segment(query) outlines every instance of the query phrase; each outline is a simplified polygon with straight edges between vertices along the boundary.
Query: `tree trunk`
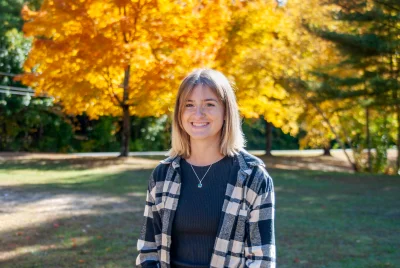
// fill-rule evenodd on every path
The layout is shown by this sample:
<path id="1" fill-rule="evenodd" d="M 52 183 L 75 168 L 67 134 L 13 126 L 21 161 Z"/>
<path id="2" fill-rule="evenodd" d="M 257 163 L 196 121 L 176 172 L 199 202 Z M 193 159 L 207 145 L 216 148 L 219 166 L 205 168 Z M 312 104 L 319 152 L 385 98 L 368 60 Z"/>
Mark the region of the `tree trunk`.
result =
<path id="1" fill-rule="evenodd" d="M 123 108 L 123 119 L 122 132 L 121 149 L 120 156 L 123 157 L 127 157 L 129 154 L 130 133 L 130 120 L 129 107 L 128 105 L 124 105 Z"/>
<path id="2" fill-rule="evenodd" d="M 354 171 L 356 172 L 360 171 L 359 170 L 357 166 L 355 162 L 354 164 L 350 157 L 347 153 L 346 150 L 345 145 L 340 138 L 340 137 L 332 125 L 327 117 L 317 104 L 311 101 L 310 102 L 312 105 L 318 112 L 323 118 L 323 119 L 328 125 L 330 129 L 334 135 L 336 139 L 343 151 L 348 161 L 351 165 Z"/>
<path id="3" fill-rule="evenodd" d="M 169 150 L 167 149 L 171 147 L 171 139 L 172 123 L 172 118 L 169 114 L 166 122 L 165 129 L 165 130 L 168 134 L 167 139 L 165 139 L 164 146 L 165 150 Z"/>
<path id="4" fill-rule="evenodd" d="M 396 162 L 397 174 L 400 174 L 400 105 L 397 104 L 396 106 L 397 122 L 397 158 Z"/>
<path id="5" fill-rule="evenodd" d="M 122 134 L 121 145 L 120 157 L 128 157 L 129 153 L 130 133 L 130 122 L 129 105 L 127 104 L 129 95 L 129 87 L 130 69 L 130 65 L 128 65 L 125 70 L 123 88 L 124 89 L 123 96 L 122 106 L 123 114 Z"/>
<path id="6" fill-rule="evenodd" d="M 326 156 L 332 156 L 330 152 L 330 148 L 331 149 L 329 145 L 325 146 L 324 145 L 323 152 L 324 150 L 323 155 Z"/>
<path id="7" fill-rule="evenodd" d="M 369 107 L 366 107 L 366 139 L 368 154 L 368 172 L 372 173 L 372 164 L 371 147 L 371 139 L 370 135 L 369 120 Z"/>
<path id="8" fill-rule="evenodd" d="M 7 132 L 6 128 L 6 124 L 4 121 L 2 124 L 2 132 L 0 134 L 0 151 L 5 151 L 6 149 L 7 138 L 6 134 Z"/>
<path id="9" fill-rule="evenodd" d="M 266 120 L 265 119 L 266 125 L 265 124 L 266 138 L 266 156 L 272 156 L 271 152 L 272 144 L 272 127 L 273 127 L 272 123 L 271 123 Z"/>

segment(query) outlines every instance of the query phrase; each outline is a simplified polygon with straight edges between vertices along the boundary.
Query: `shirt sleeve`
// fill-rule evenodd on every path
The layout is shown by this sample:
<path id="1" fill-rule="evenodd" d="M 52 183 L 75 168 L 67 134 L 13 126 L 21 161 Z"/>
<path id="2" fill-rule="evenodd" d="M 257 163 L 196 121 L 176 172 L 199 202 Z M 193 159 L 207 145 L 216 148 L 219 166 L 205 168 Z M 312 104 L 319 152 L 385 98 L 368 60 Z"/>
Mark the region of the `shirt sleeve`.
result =
<path id="1" fill-rule="evenodd" d="M 250 211 L 248 220 L 246 224 L 245 254 L 246 262 L 246 267 L 261 267 L 276 268 L 276 258 L 275 237 L 274 228 L 275 206 L 275 201 L 274 188 L 272 179 L 264 168 L 260 167 L 255 175 L 261 181 L 253 193 L 255 197 L 250 207 Z"/>
<path id="2" fill-rule="evenodd" d="M 153 177 L 155 172 L 153 172 L 150 177 L 146 197 L 146 202 L 144 212 L 144 223 L 141 231 L 140 236 L 137 242 L 137 249 L 139 253 L 136 259 L 136 263 L 137 267 L 149 268 L 152 267 L 160 267 L 159 254 L 160 248 L 161 226 L 161 220 L 155 204 L 155 200 L 156 184 Z"/>

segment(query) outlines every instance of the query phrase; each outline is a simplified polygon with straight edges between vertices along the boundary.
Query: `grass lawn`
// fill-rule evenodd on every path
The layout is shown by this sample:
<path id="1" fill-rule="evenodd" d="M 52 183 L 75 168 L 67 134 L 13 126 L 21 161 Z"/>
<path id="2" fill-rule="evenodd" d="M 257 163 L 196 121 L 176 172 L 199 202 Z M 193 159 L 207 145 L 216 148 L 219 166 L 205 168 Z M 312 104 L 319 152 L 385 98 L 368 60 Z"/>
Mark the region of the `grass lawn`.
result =
<path id="1" fill-rule="evenodd" d="M 159 161 L 151 159 L 133 158 L 126 160 L 108 158 L 94 159 L 42 159 L 4 160 L 0 162 L 0 267 L 132 267 L 137 253 L 135 245 L 141 226 L 147 180 L 152 169 Z M 268 169 L 274 180 L 276 195 L 276 239 L 278 259 L 278 267 L 400 267 L 400 178 L 396 177 L 304 170 L 289 170 L 272 168 Z M 267 166 L 270 159 L 265 159 Z"/>

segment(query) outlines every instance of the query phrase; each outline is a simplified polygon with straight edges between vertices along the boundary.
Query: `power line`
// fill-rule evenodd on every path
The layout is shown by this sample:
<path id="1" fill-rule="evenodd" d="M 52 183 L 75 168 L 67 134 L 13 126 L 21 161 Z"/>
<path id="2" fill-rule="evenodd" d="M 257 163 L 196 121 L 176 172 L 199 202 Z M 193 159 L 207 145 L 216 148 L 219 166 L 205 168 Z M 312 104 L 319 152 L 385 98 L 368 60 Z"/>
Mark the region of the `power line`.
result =
<path id="1" fill-rule="evenodd" d="M 26 88 L 18 87 L 8 86 L 0 85 L 0 89 L 5 89 L 17 91 L 27 92 L 34 93 L 34 91 L 30 88 Z"/>
<path id="2" fill-rule="evenodd" d="M 3 93 L 15 95 L 24 95 L 24 96 L 28 95 L 30 96 L 34 96 L 34 93 L 30 92 L 27 92 L 13 91 L 0 89 L 0 93 Z"/>
<path id="3" fill-rule="evenodd" d="M 0 85 L 0 93 L 4 93 L 14 95 L 20 95 L 27 96 L 25 95 L 34 96 L 34 92 L 31 88 L 27 88 L 8 86 Z"/>

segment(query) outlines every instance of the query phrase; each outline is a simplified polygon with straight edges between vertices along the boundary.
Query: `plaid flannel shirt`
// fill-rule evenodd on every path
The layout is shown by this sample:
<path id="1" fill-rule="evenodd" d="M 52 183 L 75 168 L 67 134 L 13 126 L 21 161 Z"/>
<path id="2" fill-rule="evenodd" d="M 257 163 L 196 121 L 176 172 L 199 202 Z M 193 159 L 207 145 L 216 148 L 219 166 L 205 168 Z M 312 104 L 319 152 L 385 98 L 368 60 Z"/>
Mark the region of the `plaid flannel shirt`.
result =
<path id="1" fill-rule="evenodd" d="M 274 206 L 275 198 L 272 178 L 268 174 L 262 161 L 242 149 L 236 156 L 240 167 L 235 185 L 228 183 L 219 226 L 211 260 L 210 267 L 275 267 L 276 261 L 274 226 Z M 180 177 L 180 156 L 173 158 L 168 158 L 162 161 L 160 165 L 156 167 L 151 176 L 149 182 L 144 213 L 145 220 L 137 246 L 139 253 L 135 263 L 140 267 L 170 267 L 170 251 L 172 223 L 179 199 L 181 182 Z"/>

